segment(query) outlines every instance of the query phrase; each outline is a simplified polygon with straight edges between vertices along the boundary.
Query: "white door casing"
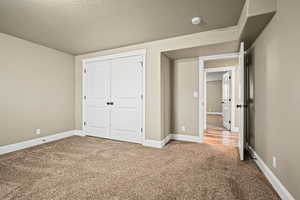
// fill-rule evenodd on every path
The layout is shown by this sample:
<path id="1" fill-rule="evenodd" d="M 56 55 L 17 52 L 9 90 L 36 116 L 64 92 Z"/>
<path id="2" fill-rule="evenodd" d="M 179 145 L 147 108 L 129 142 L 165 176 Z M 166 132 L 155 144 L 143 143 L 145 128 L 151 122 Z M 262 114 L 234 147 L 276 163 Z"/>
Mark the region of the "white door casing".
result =
<path id="1" fill-rule="evenodd" d="M 144 79 L 145 75 L 144 68 L 146 50 L 138 50 L 124 53 L 94 58 L 83 60 L 83 130 L 87 135 L 112 139 L 137 143 L 142 143 L 145 137 L 144 126 L 145 115 L 144 111 L 145 101 L 143 97 L 145 88 Z"/>
<path id="2" fill-rule="evenodd" d="M 219 55 L 215 55 L 199 57 L 198 63 L 199 75 L 199 97 L 198 106 L 199 104 L 198 113 L 199 135 L 202 141 L 203 141 L 203 137 L 204 131 L 206 127 L 206 89 L 205 91 L 206 85 L 206 73 L 209 72 L 231 71 L 232 72 L 235 70 L 236 66 L 227 66 L 215 68 L 204 68 L 204 63 L 205 61 L 214 60 L 226 59 L 235 58 L 239 58 L 240 53 L 236 52 L 236 53 L 223 54 Z M 233 107 L 236 105 L 232 104 L 236 102 L 232 102 L 231 110 L 232 112 L 232 117 L 233 119 L 235 110 Z M 232 74 L 233 79 L 232 77 L 231 82 L 233 88 L 234 85 L 234 75 Z M 232 90 L 233 94 L 234 90 Z"/>
<path id="3" fill-rule="evenodd" d="M 206 100 L 205 102 L 206 96 L 206 79 L 204 65 L 204 60 L 203 60 L 199 58 L 199 80 L 199 99 L 198 104 L 199 102 L 198 109 L 199 124 L 198 127 L 199 135 L 201 139 L 203 142 L 204 132 L 207 127 L 206 126 Z"/>
<path id="4" fill-rule="evenodd" d="M 231 130 L 231 98 L 232 100 L 231 93 L 231 73 L 229 72 L 227 72 L 223 74 L 222 85 L 222 103 L 223 121 L 223 125 L 227 130 Z"/>
<path id="5" fill-rule="evenodd" d="M 244 43 L 242 42 L 240 46 L 239 61 L 239 70 L 238 70 L 240 75 L 239 94 L 239 98 L 238 103 L 240 107 L 240 118 L 239 137 L 239 149 L 240 159 L 243 160 L 244 160 L 244 148 L 245 144 L 244 140 L 245 136 L 244 121 L 244 80 L 244 58 L 245 54 L 244 47 Z"/>

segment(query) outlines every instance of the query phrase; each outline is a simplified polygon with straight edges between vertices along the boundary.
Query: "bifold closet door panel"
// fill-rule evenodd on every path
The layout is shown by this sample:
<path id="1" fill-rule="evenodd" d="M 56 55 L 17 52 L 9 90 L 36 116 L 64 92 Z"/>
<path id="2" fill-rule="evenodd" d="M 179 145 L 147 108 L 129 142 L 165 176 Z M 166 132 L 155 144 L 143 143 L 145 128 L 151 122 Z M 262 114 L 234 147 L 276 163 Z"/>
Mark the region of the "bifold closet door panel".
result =
<path id="1" fill-rule="evenodd" d="M 111 120 L 110 124 L 111 136 L 113 138 L 117 138 L 123 140 L 135 142 L 140 142 L 141 138 L 142 116 L 142 101 L 141 97 L 142 93 L 142 64 L 141 66 L 142 56 L 135 56 L 133 57 L 129 57 L 116 59 L 111 61 L 111 101 L 114 103 L 111 107 Z"/>
<path id="2" fill-rule="evenodd" d="M 85 131 L 90 135 L 102 137 L 109 137 L 109 124 L 110 116 L 109 107 L 106 103 L 110 101 L 110 62 L 106 61 L 98 61 L 96 62 L 88 63 L 86 66 L 85 93 L 86 97 L 85 116 L 85 120 L 86 124 L 85 127 Z"/>

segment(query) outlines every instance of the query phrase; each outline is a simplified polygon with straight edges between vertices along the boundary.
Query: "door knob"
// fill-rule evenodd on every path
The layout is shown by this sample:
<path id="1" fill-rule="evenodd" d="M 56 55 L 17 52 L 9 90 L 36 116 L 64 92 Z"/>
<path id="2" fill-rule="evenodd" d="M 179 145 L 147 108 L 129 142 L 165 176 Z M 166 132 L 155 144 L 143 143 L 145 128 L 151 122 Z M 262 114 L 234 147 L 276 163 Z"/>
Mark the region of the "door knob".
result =
<path id="1" fill-rule="evenodd" d="M 240 108 L 247 108 L 247 105 L 236 104 L 238 105 L 235 107 Z"/>

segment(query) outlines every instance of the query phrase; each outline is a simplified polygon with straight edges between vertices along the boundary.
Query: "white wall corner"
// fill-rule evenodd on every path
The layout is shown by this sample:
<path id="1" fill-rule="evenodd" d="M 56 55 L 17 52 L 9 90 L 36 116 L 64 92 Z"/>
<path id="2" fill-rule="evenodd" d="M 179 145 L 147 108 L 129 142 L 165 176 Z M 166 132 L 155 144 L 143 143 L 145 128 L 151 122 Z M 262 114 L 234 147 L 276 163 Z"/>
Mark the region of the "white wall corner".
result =
<path id="1" fill-rule="evenodd" d="M 273 187 L 280 197 L 281 199 L 286 200 L 295 200 L 295 199 L 282 183 L 280 181 L 276 176 L 264 162 L 258 154 L 250 147 L 249 148 L 252 152 L 255 158 L 254 160 L 257 165 L 266 177 Z"/>
<path id="2" fill-rule="evenodd" d="M 168 142 L 172 139 L 172 135 L 170 134 L 164 138 L 162 142 L 163 142 L 163 146 L 164 146 L 168 143 L 170 143 Z"/>
<path id="3" fill-rule="evenodd" d="M 170 137 L 172 137 L 170 133 L 169 135 L 164 138 L 164 139 L 160 141 L 154 140 L 147 140 L 147 139 L 143 142 L 143 146 L 151 147 L 156 148 L 163 148 L 172 138 Z"/>

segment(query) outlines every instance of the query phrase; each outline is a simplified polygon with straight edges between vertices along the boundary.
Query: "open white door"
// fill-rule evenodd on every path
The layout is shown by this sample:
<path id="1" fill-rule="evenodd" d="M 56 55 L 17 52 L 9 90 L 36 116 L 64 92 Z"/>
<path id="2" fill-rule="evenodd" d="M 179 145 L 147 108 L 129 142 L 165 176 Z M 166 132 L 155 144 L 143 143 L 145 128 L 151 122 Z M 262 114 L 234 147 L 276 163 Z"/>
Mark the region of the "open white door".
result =
<path id="1" fill-rule="evenodd" d="M 239 87 L 240 87 L 239 91 L 239 96 L 237 108 L 238 107 L 240 111 L 240 118 L 239 137 L 239 149 L 240 159 L 243 160 L 244 160 L 244 150 L 245 138 L 244 119 L 244 111 L 245 107 L 244 100 L 244 83 L 245 85 L 244 77 L 245 79 L 244 72 L 244 58 L 245 54 L 244 47 L 244 43 L 242 42 L 240 46 L 239 63 L 239 68 L 240 82 Z"/>
<path id="2" fill-rule="evenodd" d="M 223 121 L 223 125 L 227 130 L 231 130 L 231 73 L 229 72 L 227 72 L 223 74 L 222 87 L 222 103 Z"/>

